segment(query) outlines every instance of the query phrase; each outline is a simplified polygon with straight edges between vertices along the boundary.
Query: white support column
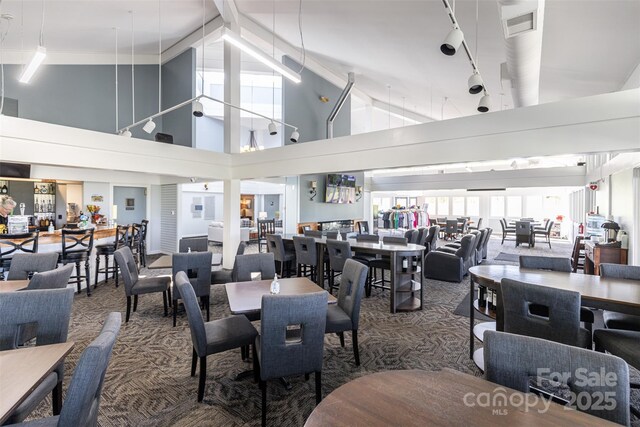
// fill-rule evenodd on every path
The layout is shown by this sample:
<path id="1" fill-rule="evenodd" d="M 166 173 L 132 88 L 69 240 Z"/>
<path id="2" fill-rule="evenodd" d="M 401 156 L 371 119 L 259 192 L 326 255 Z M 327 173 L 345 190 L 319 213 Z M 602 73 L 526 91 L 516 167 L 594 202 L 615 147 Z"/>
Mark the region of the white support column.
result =
<path id="1" fill-rule="evenodd" d="M 281 202 L 281 210 L 283 211 L 284 225 L 284 233 L 297 233 L 297 225 L 299 221 L 299 193 L 298 189 L 299 183 L 299 177 L 297 176 L 285 178 L 285 193 L 283 198 L 281 195 L 281 200 L 284 199 L 284 203 Z"/>
<path id="2" fill-rule="evenodd" d="M 224 43 L 224 73 L 225 77 L 224 88 L 224 100 L 229 103 L 240 106 L 240 75 L 241 71 L 240 50 L 232 46 L 228 43 Z M 224 105 L 224 151 L 231 154 L 240 152 L 241 143 L 240 139 L 241 133 L 240 110 Z M 234 31 L 238 31 L 237 25 L 230 24 L 230 28 Z"/>
<path id="3" fill-rule="evenodd" d="M 224 222 L 223 235 L 223 268 L 233 268 L 237 248 L 240 242 L 240 180 L 224 180 L 223 213 Z"/>

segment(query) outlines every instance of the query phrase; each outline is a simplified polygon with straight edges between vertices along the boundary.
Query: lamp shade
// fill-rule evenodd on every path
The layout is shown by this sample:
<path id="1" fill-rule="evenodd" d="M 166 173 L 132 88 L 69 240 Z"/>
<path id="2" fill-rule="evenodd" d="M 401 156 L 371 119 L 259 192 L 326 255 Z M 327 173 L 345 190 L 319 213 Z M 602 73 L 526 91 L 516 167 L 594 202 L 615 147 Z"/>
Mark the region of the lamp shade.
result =
<path id="1" fill-rule="evenodd" d="M 277 133 L 277 128 L 274 122 L 270 122 L 268 126 L 269 134 L 272 135 L 276 135 Z"/>
<path id="2" fill-rule="evenodd" d="M 155 122 L 151 119 L 143 126 L 143 129 L 145 132 L 150 134 L 155 128 L 156 126 Z"/>
<path id="3" fill-rule="evenodd" d="M 483 81 L 481 77 L 478 73 L 475 72 L 469 77 L 468 82 L 469 93 L 472 94 L 477 94 L 484 90 L 484 86 Z"/>
<path id="4" fill-rule="evenodd" d="M 258 218 L 261 219 L 267 219 L 267 212 L 261 211 L 258 214 Z"/>
<path id="5" fill-rule="evenodd" d="M 479 104 L 477 108 L 478 111 L 484 113 L 489 111 L 491 106 L 490 95 L 485 93 L 480 100 Z"/>
<path id="6" fill-rule="evenodd" d="M 455 54 L 460 46 L 464 38 L 463 32 L 458 28 L 454 27 L 448 34 L 440 48 L 442 53 L 448 56 L 451 56 Z"/>

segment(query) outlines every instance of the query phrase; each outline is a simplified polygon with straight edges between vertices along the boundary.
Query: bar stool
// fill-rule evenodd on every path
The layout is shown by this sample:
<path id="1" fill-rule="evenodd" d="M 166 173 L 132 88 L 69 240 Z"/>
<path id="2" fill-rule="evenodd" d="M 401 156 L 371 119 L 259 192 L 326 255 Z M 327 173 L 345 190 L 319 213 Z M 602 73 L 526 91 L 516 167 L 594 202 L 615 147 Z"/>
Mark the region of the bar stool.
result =
<path id="1" fill-rule="evenodd" d="M 95 282 L 97 287 L 99 273 L 104 273 L 105 277 L 105 283 L 108 279 L 108 274 L 111 272 L 115 278 L 116 287 L 119 287 L 118 278 L 118 266 L 114 259 L 113 264 L 110 268 L 109 263 L 109 256 L 113 256 L 116 250 L 124 246 L 128 246 L 129 238 L 129 225 L 117 226 L 116 231 L 115 238 L 113 243 L 97 245 L 96 248 L 96 259 Z M 100 257 L 105 256 L 105 267 L 101 269 L 100 266 Z"/>
<path id="2" fill-rule="evenodd" d="M 17 253 L 37 253 L 38 249 L 39 230 L 31 233 L 11 234 L 5 234 L 1 235 L 0 246 L 0 280 L 4 280 L 4 272 L 10 268 L 13 255 Z"/>
<path id="3" fill-rule="evenodd" d="M 317 267 L 317 263 L 318 259 L 316 242 L 314 237 L 293 236 L 293 241 L 295 249 L 295 254 L 297 265 L 297 277 L 305 277 L 310 276 L 311 280 L 315 282 L 316 281 Z"/>
<path id="4" fill-rule="evenodd" d="M 90 270 L 89 261 L 91 252 L 93 248 L 94 233 L 94 229 L 79 230 L 71 229 L 62 229 L 62 251 L 59 257 L 59 262 L 65 265 L 72 263 L 76 265 L 76 275 L 70 277 L 70 283 L 76 282 L 78 293 L 81 293 L 81 283 L 82 279 L 86 279 L 87 291 L 87 296 L 91 296 L 90 285 Z M 85 274 L 81 275 L 81 265 L 84 261 Z"/>
<path id="5" fill-rule="evenodd" d="M 146 244 L 148 225 L 149 221 L 145 219 L 141 221 L 141 237 L 140 241 L 141 265 L 146 268 L 146 259 L 147 251 Z"/>
<path id="6" fill-rule="evenodd" d="M 385 270 L 391 270 L 391 258 L 388 256 L 383 256 L 375 260 L 371 260 L 369 263 L 370 269 L 381 269 L 381 279 L 371 281 L 368 285 L 365 294 L 368 298 L 371 294 L 371 288 L 377 288 L 390 290 L 390 286 L 385 286 Z M 405 237 L 386 236 L 383 239 L 383 244 L 390 244 L 407 246 L 409 240 Z"/>
<path id="7" fill-rule="evenodd" d="M 137 265 L 140 266 L 142 263 L 141 259 L 142 257 L 141 245 L 142 231 L 142 224 L 132 223 L 131 226 L 131 232 L 129 238 L 129 246 L 136 260 Z"/>

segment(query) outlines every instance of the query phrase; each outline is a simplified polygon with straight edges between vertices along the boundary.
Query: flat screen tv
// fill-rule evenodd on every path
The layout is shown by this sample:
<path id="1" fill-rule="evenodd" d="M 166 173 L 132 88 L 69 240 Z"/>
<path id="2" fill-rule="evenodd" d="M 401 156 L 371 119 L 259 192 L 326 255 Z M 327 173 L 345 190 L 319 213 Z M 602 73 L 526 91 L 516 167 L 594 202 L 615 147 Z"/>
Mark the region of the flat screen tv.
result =
<path id="1" fill-rule="evenodd" d="M 356 180 L 354 176 L 339 174 L 327 174 L 325 203 L 331 203 L 350 204 L 355 203 L 356 194 Z"/>

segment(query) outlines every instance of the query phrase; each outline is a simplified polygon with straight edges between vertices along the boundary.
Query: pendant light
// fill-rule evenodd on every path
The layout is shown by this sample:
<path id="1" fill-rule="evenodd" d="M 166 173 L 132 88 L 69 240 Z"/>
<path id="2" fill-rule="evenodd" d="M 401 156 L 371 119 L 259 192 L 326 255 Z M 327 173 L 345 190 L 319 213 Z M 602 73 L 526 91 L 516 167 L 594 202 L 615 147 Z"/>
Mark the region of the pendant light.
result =
<path id="1" fill-rule="evenodd" d="M 42 0 L 42 16 L 40 33 L 39 40 L 39 44 L 33 57 L 28 65 L 24 70 L 19 80 L 20 82 L 25 84 L 29 83 L 31 79 L 40 66 L 44 60 L 46 56 L 46 50 L 44 46 L 44 30 L 45 8 L 45 0 Z"/>
<path id="2" fill-rule="evenodd" d="M 158 112 L 162 112 L 161 103 L 161 91 L 162 81 L 161 60 L 162 54 L 161 15 L 161 5 L 160 0 L 158 0 L 158 35 L 159 39 L 158 50 Z M 150 135 L 156 127 L 156 123 L 152 119 L 148 119 L 150 120 L 143 126 L 143 130 Z"/>
<path id="3" fill-rule="evenodd" d="M 202 0 L 202 39 L 201 46 L 202 52 L 201 59 L 202 57 L 201 76 L 201 89 L 202 95 L 204 95 L 205 89 L 205 75 L 204 77 L 205 69 L 205 21 L 206 9 L 205 0 Z M 204 110 L 202 102 L 197 98 L 192 104 L 192 115 L 199 118 L 203 116 L 203 112 Z"/>

